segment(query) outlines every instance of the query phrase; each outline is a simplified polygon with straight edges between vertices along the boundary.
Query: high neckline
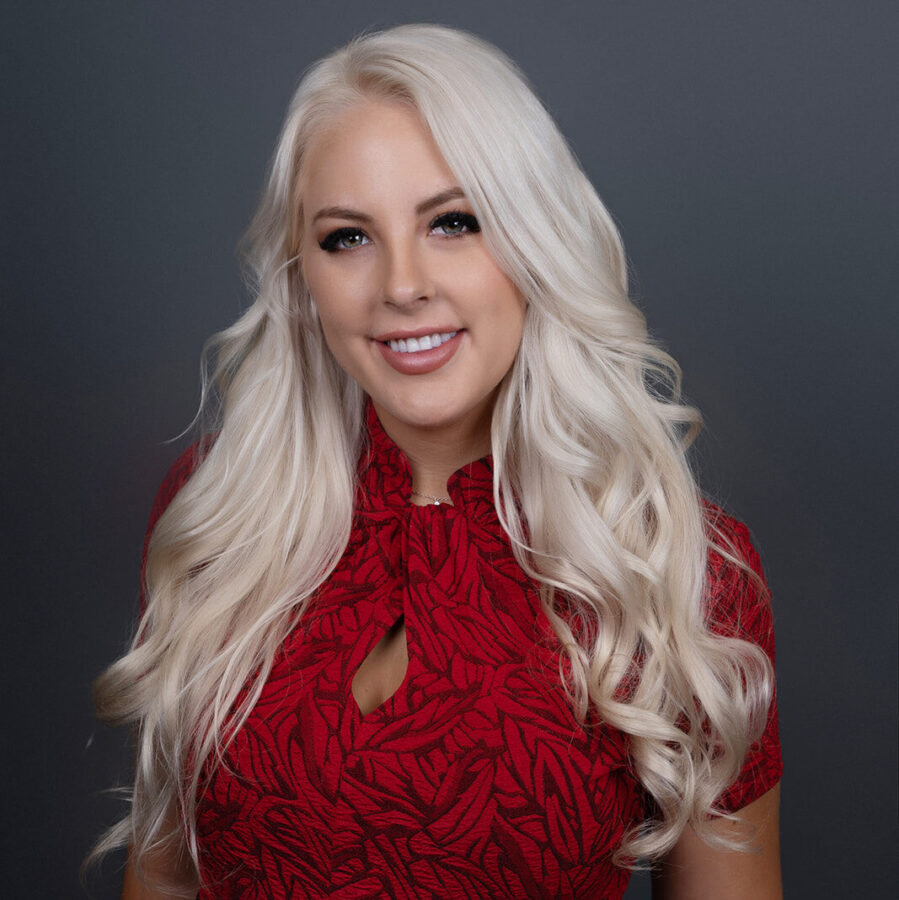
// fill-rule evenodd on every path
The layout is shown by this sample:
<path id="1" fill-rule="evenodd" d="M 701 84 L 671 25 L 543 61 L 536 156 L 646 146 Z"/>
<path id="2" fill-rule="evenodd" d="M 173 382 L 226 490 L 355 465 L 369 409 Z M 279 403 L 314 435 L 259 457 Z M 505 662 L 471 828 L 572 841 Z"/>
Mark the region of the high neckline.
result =
<path id="1" fill-rule="evenodd" d="M 406 455 L 386 432 L 371 401 L 367 399 L 365 412 L 368 438 L 360 459 L 357 508 L 366 509 L 455 510 L 478 520 L 488 515 L 494 522 L 496 517 L 493 499 L 493 456 L 488 455 L 468 463 L 454 472 L 447 481 L 447 488 L 452 504 L 418 506 L 411 502 L 412 480 L 411 466 Z"/>

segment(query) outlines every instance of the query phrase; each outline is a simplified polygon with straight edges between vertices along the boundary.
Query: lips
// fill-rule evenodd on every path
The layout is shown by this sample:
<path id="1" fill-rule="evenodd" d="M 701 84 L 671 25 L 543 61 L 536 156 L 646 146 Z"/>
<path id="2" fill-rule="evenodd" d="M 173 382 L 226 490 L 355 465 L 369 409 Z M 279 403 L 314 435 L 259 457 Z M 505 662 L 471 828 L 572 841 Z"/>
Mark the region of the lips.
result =
<path id="1" fill-rule="evenodd" d="M 394 339 L 386 341 L 390 348 L 395 351 L 405 353 L 413 353 L 435 349 L 450 340 L 457 334 L 456 330 L 439 333 L 426 334 L 418 338 L 414 337 Z"/>
<path id="2" fill-rule="evenodd" d="M 442 367 L 454 356 L 463 338 L 464 330 L 424 330 L 420 329 L 415 332 L 397 332 L 382 336 L 376 340 L 378 348 L 386 362 L 399 373 L 410 375 L 418 375 L 430 373 Z"/>

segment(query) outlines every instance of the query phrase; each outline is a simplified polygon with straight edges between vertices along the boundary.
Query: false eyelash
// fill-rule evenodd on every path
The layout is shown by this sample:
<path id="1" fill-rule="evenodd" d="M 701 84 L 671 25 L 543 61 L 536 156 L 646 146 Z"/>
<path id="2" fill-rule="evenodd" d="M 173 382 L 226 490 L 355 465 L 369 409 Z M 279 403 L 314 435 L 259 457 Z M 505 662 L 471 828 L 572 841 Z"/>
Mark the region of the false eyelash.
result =
<path id="1" fill-rule="evenodd" d="M 466 212 L 452 210 L 440 214 L 433 219 L 429 225 L 429 229 L 434 229 L 451 220 L 457 220 L 467 231 L 454 235 L 450 234 L 446 236 L 460 236 L 465 233 L 480 233 L 480 226 L 475 216 Z M 341 249 L 351 249 L 338 247 L 339 242 L 347 237 L 364 234 L 360 229 L 352 227 L 345 227 L 334 230 L 318 243 L 320 247 L 324 252 L 341 252 Z"/>
<path id="2" fill-rule="evenodd" d="M 327 252 L 338 252 L 338 242 L 347 237 L 363 233 L 360 229 L 351 227 L 345 227 L 336 230 L 327 235 L 324 239 L 319 242 L 320 248 Z"/>
<path id="3" fill-rule="evenodd" d="M 466 212 L 452 210 L 440 214 L 433 219 L 429 226 L 432 229 L 441 225 L 445 219 L 458 219 L 468 229 L 468 233 L 477 233 L 481 231 L 480 226 L 475 216 Z"/>

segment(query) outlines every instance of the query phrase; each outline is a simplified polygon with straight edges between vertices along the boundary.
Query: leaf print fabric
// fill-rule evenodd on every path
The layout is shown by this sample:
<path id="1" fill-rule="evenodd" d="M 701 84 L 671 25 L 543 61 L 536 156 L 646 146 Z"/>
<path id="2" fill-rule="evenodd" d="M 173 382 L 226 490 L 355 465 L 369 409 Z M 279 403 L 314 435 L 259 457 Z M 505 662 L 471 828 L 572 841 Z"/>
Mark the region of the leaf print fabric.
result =
<path id="1" fill-rule="evenodd" d="M 610 861 L 625 832 L 644 816 L 643 793 L 629 765 L 626 736 L 601 724 L 579 727 L 562 692 L 550 626 L 541 612 L 537 590 L 517 565 L 494 511 L 490 458 L 475 462 L 454 474 L 447 487 L 454 506 L 410 506 L 411 477 L 405 457 L 386 435 L 369 404 L 370 446 L 360 463 L 357 510 L 350 540 L 341 562 L 283 648 L 255 708 L 211 776 L 199 804 L 198 827 L 205 898 L 476 898 L 621 898 L 630 875 Z M 772 654 L 770 611 L 745 575 L 720 559 L 710 559 L 716 628 L 750 637 Z M 404 682 L 381 706 L 362 716 L 351 691 L 353 675 L 371 650 L 399 617 L 404 615 L 409 662 Z M 721 806 L 736 810 L 771 788 L 781 776 L 776 711 L 772 709 L 768 730 Z M 160 490 L 150 527 L 192 470 L 196 452 L 188 451 Z M 745 528 L 722 516 L 737 549 L 757 565 Z"/>

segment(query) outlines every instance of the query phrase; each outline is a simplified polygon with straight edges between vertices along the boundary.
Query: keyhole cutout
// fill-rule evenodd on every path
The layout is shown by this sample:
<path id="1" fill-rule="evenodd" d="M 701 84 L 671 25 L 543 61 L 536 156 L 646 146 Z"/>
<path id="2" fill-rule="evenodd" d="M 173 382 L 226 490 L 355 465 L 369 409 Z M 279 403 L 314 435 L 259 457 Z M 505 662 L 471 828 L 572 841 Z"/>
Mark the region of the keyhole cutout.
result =
<path id="1" fill-rule="evenodd" d="M 398 690 L 405 677 L 408 666 L 408 652 L 404 616 L 401 615 L 375 646 L 357 670 L 353 678 L 351 688 L 353 696 L 363 716 L 378 708 Z"/>

